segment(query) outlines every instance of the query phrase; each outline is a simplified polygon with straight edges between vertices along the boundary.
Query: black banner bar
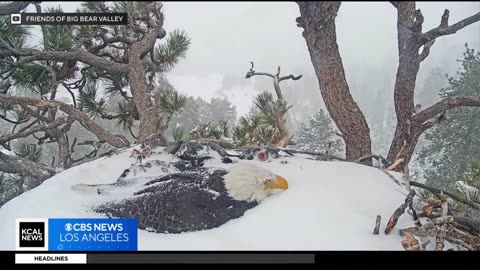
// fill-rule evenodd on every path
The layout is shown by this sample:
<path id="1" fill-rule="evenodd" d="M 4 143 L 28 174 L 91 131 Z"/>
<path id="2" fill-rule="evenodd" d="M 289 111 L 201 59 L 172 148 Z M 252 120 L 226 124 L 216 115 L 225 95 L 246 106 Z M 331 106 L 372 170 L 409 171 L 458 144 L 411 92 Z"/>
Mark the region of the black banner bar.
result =
<path id="1" fill-rule="evenodd" d="M 226 264 L 240 264 L 244 263 L 251 264 L 258 264 L 262 263 L 271 264 L 315 264 L 315 253 L 307 254 L 298 253 L 289 254 L 259 253 L 261 254 L 229 253 L 208 253 L 200 254 L 196 253 L 188 254 L 183 253 L 153 254 L 127 254 L 111 253 L 107 254 L 101 253 L 89 253 L 87 256 L 87 264 L 102 264 L 106 263 L 127 264 L 188 264 L 193 263 L 197 264 L 204 263 L 212 264 L 217 263 Z"/>
<path id="2" fill-rule="evenodd" d="M 20 13 L 18 14 L 11 14 L 11 24 L 28 25 L 124 25 L 128 24 L 128 13 L 39 13 Z"/>

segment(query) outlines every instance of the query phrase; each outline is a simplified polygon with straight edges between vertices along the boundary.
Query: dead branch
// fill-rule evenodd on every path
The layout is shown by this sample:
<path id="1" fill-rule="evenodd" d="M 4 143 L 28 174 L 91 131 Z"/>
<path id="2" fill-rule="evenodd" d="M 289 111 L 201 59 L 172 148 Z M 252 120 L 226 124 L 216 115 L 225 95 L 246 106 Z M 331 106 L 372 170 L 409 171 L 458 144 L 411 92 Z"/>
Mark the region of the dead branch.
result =
<path id="1" fill-rule="evenodd" d="M 422 243 L 422 250 L 425 250 L 429 243 L 431 242 L 430 239 L 426 239 L 425 242 Z"/>
<path id="2" fill-rule="evenodd" d="M 420 39 L 420 44 L 425 44 L 441 36 L 453 34 L 467 26 L 479 21 L 480 19 L 480 12 L 477 13 L 458 22 L 452 25 L 448 26 L 449 10 L 445 9 L 443 16 L 442 14 L 441 22 L 439 26 L 423 34 Z"/>
<path id="3" fill-rule="evenodd" d="M 402 163 L 403 163 L 404 159 L 403 158 L 399 158 L 401 159 L 398 159 L 391 165 L 387 168 L 387 170 L 392 171 L 399 165 Z"/>
<path id="4" fill-rule="evenodd" d="M 385 158 L 380 155 L 376 154 L 368 154 L 370 155 L 365 155 L 355 160 L 354 162 L 359 163 L 360 163 L 364 160 L 372 158 L 374 158 L 378 160 L 378 162 L 384 165 L 389 163 Z"/>
<path id="5" fill-rule="evenodd" d="M 412 212 L 412 216 L 414 221 L 415 226 L 420 227 L 422 226 L 422 224 L 418 216 L 416 211 L 413 206 L 413 200 L 411 200 L 408 205 L 411 212 Z"/>
<path id="6" fill-rule="evenodd" d="M 475 209 L 480 210 L 480 206 L 477 204 L 471 201 L 467 200 L 447 191 L 442 190 L 437 188 L 427 186 L 427 185 L 412 181 L 410 184 L 413 186 L 421 188 L 429 191 L 433 193 L 438 196 L 442 193 L 446 195 L 452 199 L 462 203 L 471 207 Z"/>
<path id="7" fill-rule="evenodd" d="M 462 106 L 475 107 L 480 107 L 480 96 L 456 96 L 454 97 L 449 97 L 445 98 L 429 107 L 421 111 L 413 117 L 414 121 L 419 123 L 423 123 L 448 110 L 458 107 Z"/>
<path id="8" fill-rule="evenodd" d="M 439 236 L 436 236 L 436 242 L 435 251 L 442 251 L 444 248 L 443 238 Z"/>
<path id="9" fill-rule="evenodd" d="M 294 80 L 298 80 L 302 78 L 304 76 L 302 75 L 295 76 L 291 74 L 287 75 L 289 76 L 284 76 L 280 78 L 279 77 L 279 82 L 281 82 L 281 81 L 290 79 Z"/>
<path id="10" fill-rule="evenodd" d="M 441 216 L 447 216 L 448 214 L 448 197 L 446 196 L 441 192 L 439 196 L 440 196 L 441 204 Z"/>
<path id="11" fill-rule="evenodd" d="M 442 233 L 442 230 L 428 229 L 421 227 L 422 228 L 413 227 L 405 229 L 400 229 L 400 235 L 405 235 L 408 233 L 421 237 L 435 237 L 439 236 L 450 243 L 457 244 L 471 251 L 480 250 L 480 239 L 479 237 L 461 232 L 452 226 L 447 231 Z"/>
<path id="12" fill-rule="evenodd" d="M 379 233 L 381 220 L 381 216 L 379 215 L 377 215 L 376 221 L 374 229 L 373 234 L 378 235 Z"/>
<path id="13" fill-rule="evenodd" d="M 304 151 L 292 149 L 278 148 L 276 148 L 276 150 L 285 152 L 288 154 L 294 153 L 295 154 L 303 154 L 315 156 L 322 158 L 324 160 L 330 160 L 347 161 L 347 160 L 342 158 L 327 154 L 320 153 L 316 152 Z"/>
<path id="14" fill-rule="evenodd" d="M 393 229 L 397 223 L 400 217 L 405 211 L 410 202 L 412 201 L 416 193 L 413 189 L 407 196 L 404 203 L 398 208 L 396 210 L 389 220 L 385 229 L 385 234 L 389 234 Z"/>
<path id="15" fill-rule="evenodd" d="M 420 251 L 420 245 L 418 241 L 412 233 L 405 233 L 405 238 L 402 242 L 401 241 L 402 245 L 406 251 Z"/>

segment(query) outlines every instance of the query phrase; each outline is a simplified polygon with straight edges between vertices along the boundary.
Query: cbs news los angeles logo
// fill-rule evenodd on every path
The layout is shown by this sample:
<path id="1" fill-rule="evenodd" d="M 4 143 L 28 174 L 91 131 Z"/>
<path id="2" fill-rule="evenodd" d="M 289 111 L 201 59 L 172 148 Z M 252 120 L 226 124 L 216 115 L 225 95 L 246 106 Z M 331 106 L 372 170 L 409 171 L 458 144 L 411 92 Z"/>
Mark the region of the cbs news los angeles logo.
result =
<path id="1" fill-rule="evenodd" d="M 16 250 L 41 251 L 48 251 L 48 219 L 16 219 Z"/>

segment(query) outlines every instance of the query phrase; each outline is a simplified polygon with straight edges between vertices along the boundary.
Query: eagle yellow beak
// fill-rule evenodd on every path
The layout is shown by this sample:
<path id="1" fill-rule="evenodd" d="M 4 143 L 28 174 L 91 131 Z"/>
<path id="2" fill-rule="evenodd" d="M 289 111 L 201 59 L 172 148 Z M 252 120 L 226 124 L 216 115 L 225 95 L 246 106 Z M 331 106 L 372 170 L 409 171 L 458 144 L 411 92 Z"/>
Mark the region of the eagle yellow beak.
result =
<path id="1" fill-rule="evenodd" d="M 272 181 L 267 184 L 266 185 L 267 188 L 272 189 L 280 189 L 284 190 L 288 189 L 288 183 L 286 179 L 280 176 L 276 176 L 274 180 L 275 181 Z"/>

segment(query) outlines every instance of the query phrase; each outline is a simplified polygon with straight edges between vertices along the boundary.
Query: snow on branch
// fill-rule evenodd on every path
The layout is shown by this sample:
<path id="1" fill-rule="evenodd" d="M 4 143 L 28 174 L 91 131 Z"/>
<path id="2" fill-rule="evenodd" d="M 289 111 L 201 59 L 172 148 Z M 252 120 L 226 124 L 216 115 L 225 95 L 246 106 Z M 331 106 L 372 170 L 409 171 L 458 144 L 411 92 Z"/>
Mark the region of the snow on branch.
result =
<path id="1" fill-rule="evenodd" d="M 441 22 L 439 26 L 423 34 L 420 39 L 420 44 L 426 44 L 431 41 L 441 36 L 453 34 L 467 26 L 479 21 L 480 19 L 480 12 L 477 13 L 454 24 L 449 26 L 448 24 L 449 14 L 449 10 L 445 9 L 441 19 Z"/>

